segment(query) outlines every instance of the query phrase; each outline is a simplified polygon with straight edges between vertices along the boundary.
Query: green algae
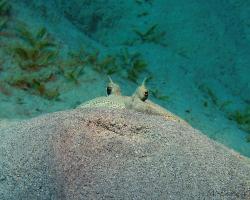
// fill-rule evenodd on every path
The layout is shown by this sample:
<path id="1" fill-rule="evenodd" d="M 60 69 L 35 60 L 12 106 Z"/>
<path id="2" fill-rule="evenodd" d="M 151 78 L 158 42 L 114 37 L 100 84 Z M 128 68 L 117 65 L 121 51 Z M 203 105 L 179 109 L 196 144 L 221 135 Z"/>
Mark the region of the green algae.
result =
<path id="1" fill-rule="evenodd" d="M 232 120 L 236 122 L 239 128 L 248 133 L 248 136 L 246 138 L 247 142 L 250 142 L 250 106 L 247 107 L 243 110 L 237 110 L 228 114 L 230 115 L 228 116 L 230 120 Z"/>
<path id="2" fill-rule="evenodd" d="M 33 32 L 30 31 L 27 26 L 23 25 L 17 28 L 17 33 L 18 37 L 21 41 L 16 43 L 12 49 L 13 53 L 20 68 L 24 70 L 31 71 L 36 71 L 41 69 L 41 68 L 50 66 L 54 64 L 57 56 L 58 55 L 58 51 L 56 47 L 56 44 L 50 36 L 45 27 L 40 27 L 37 31 Z"/>
<path id="3" fill-rule="evenodd" d="M 8 21 L 10 16 L 11 7 L 8 1 L 4 0 L 0 0 L 0 30 L 1 30 L 6 27 Z"/>

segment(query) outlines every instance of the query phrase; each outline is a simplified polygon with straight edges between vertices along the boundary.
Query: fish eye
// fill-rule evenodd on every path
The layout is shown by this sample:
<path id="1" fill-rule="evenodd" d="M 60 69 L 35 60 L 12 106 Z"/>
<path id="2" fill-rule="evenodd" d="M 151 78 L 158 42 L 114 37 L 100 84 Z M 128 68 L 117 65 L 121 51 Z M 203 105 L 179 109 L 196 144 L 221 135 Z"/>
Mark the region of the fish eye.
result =
<path id="1" fill-rule="evenodd" d="M 110 95 L 112 91 L 112 87 L 108 86 L 107 89 L 107 95 Z"/>
<path id="2" fill-rule="evenodd" d="M 142 101 L 146 101 L 148 97 L 148 91 L 146 91 L 143 93 L 143 97 L 141 99 Z"/>

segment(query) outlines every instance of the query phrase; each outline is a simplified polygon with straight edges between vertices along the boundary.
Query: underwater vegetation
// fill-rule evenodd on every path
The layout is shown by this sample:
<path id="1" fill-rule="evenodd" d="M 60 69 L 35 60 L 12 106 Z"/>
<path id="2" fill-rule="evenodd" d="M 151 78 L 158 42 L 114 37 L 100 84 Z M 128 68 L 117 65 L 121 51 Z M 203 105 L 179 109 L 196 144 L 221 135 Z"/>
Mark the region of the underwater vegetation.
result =
<path id="1" fill-rule="evenodd" d="M 218 98 L 211 88 L 208 86 L 204 84 L 203 84 L 199 86 L 199 89 L 204 93 L 206 97 L 213 106 L 219 110 L 225 113 L 225 114 L 228 119 L 233 121 L 236 122 L 239 128 L 249 134 L 246 139 L 248 143 L 249 141 L 250 143 L 250 106 L 247 107 L 243 110 L 229 111 L 226 109 L 227 107 L 228 106 L 233 103 L 233 102 L 229 100 L 222 102 L 220 102 Z M 208 101 L 204 101 L 203 104 L 204 107 L 208 107 Z"/>
<path id="2" fill-rule="evenodd" d="M 166 45 L 168 44 L 164 43 L 164 38 L 166 34 L 165 32 L 160 30 L 158 26 L 158 24 L 154 24 L 150 26 L 145 30 L 132 29 L 134 30 L 133 31 L 136 35 L 136 39 L 133 40 L 129 42 L 132 46 L 133 45 L 137 43 L 153 43 L 158 44 L 164 46 L 168 46 Z"/>
<path id="3" fill-rule="evenodd" d="M 203 103 L 204 108 L 205 107 L 208 107 L 210 105 L 214 106 L 217 109 L 225 113 L 227 113 L 227 107 L 233 103 L 231 100 L 228 100 L 222 101 L 218 98 L 216 94 L 209 86 L 205 84 L 200 84 L 198 88 L 200 89 L 206 99 Z"/>
<path id="4" fill-rule="evenodd" d="M 118 53 L 110 54 L 101 54 L 99 50 L 88 51 L 84 48 L 68 52 L 62 56 L 59 50 L 59 45 L 55 38 L 54 39 L 44 26 L 36 29 L 32 28 L 24 23 L 17 21 L 14 30 L 10 30 L 13 35 L 11 35 L 12 40 L 6 40 L 6 50 L 9 56 L 11 55 L 15 64 L 11 67 L 3 67 L 7 74 L 8 74 L 3 82 L 5 86 L 0 88 L 5 94 L 11 94 L 5 90 L 10 87 L 19 89 L 32 95 L 36 95 L 49 100 L 59 100 L 60 93 L 63 89 L 59 83 L 64 79 L 78 85 L 83 79 L 80 77 L 84 76 L 86 68 L 90 69 L 101 75 L 115 75 L 123 79 L 125 79 L 137 84 L 138 84 L 140 78 L 152 76 L 148 69 L 148 64 L 141 54 L 137 52 L 131 52 L 127 49 L 122 50 Z M 135 30 L 138 37 L 135 42 L 159 42 L 164 33 L 159 31 L 157 25 L 153 25 L 144 31 Z M 11 8 L 6 0 L 0 0 L 1 9 L 1 16 L 8 16 Z M 159 94 L 159 91 L 156 89 L 152 91 L 152 95 L 156 98 L 163 100 L 168 100 L 166 96 Z M 150 3 L 150 1 L 142 1 L 142 3 Z"/>
<path id="5" fill-rule="evenodd" d="M 103 74 L 110 75 L 117 73 L 120 69 L 116 62 L 116 60 L 115 56 L 109 55 L 105 56 L 104 58 L 100 58 L 100 54 L 99 51 L 95 51 L 94 53 L 90 53 L 87 57 L 87 61 L 89 65 L 90 65 L 92 69 L 99 73 Z"/>
<path id="6" fill-rule="evenodd" d="M 165 35 L 166 35 L 165 31 L 161 31 L 161 30 L 158 25 L 159 24 L 154 24 L 150 26 L 143 30 L 141 30 L 137 28 L 132 29 L 132 30 L 135 34 L 135 38 L 131 38 L 123 42 L 123 44 L 127 46 L 131 46 L 139 44 L 148 43 L 152 43 L 157 44 L 166 47 L 169 45 L 166 43 L 166 39 Z M 148 12 L 145 11 L 138 14 L 137 17 L 143 17 L 148 15 Z"/>
<path id="7" fill-rule="evenodd" d="M 21 39 L 21 43 L 16 43 L 16 44 L 12 49 L 12 51 L 21 69 L 31 71 L 35 71 L 39 70 L 44 67 L 47 67 L 51 65 L 55 64 L 55 60 L 57 55 L 58 55 L 58 52 L 56 48 L 56 44 L 49 35 L 45 27 L 42 27 L 35 32 L 31 32 L 26 26 L 22 25 L 17 28 L 17 36 Z"/>
<path id="8" fill-rule="evenodd" d="M 136 3 L 139 4 L 147 3 L 151 5 L 152 5 L 153 1 L 154 0 L 135 0 Z"/>
<path id="9" fill-rule="evenodd" d="M 205 96 L 214 106 L 218 106 L 219 102 L 218 98 L 211 88 L 208 86 L 204 84 L 200 84 L 198 88 L 202 91 Z M 208 102 L 204 102 L 204 106 L 206 107 L 208 106 Z"/>
<path id="10" fill-rule="evenodd" d="M 130 81 L 137 83 L 138 78 L 141 73 L 146 71 L 147 65 L 145 61 L 141 59 L 135 59 L 131 64 L 129 68 L 127 70 L 127 76 L 128 80 L 132 80 Z"/>
<path id="11" fill-rule="evenodd" d="M 226 107 L 233 103 L 231 100 L 221 101 L 219 99 L 216 94 L 209 86 L 205 84 L 200 84 L 198 88 L 202 91 L 205 96 L 205 97 L 211 104 L 212 105 L 221 111 L 226 112 Z M 208 107 L 208 101 L 204 101 L 203 104 L 204 107 Z"/>
<path id="12" fill-rule="evenodd" d="M 248 133 L 249 134 L 246 139 L 247 139 L 247 142 L 250 142 L 250 106 L 247 107 L 243 110 L 237 110 L 233 112 L 229 113 L 228 117 L 229 119 L 234 121 L 238 124 L 239 128 Z"/>
<path id="13" fill-rule="evenodd" d="M 117 73 L 120 69 L 116 62 L 116 57 L 111 55 L 107 55 L 107 56 L 101 58 L 100 53 L 97 49 L 91 52 L 87 52 L 84 48 L 81 48 L 80 50 L 68 53 L 70 58 L 60 64 L 60 69 L 61 71 L 67 79 L 71 80 L 77 84 L 79 76 L 84 74 L 84 70 L 87 66 L 88 67 L 96 72 L 100 74 L 107 75 L 111 75 Z"/>
<path id="14" fill-rule="evenodd" d="M 137 83 L 138 79 L 144 74 L 149 74 L 148 70 L 147 69 L 147 62 L 142 58 L 141 54 L 137 52 L 135 53 L 130 53 L 127 49 L 123 49 L 120 53 L 111 55 L 102 56 L 101 58 L 100 53 L 97 49 L 93 52 L 89 52 L 83 51 L 79 54 L 81 57 L 81 61 L 84 66 L 89 67 L 93 70 L 100 74 L 109 75 L 114 75 L 114 74 L 124 79 Z"/>
<path id="15" fill-rule="evenodd" d="M 160 90 L 156 88 L 154 89 L 150 89 L 150 93 L 154 98 L 164 101 L 168 101 L 170 98 L 170 96 L 165 95 L 161 94 Z"/>
<path id="16" fill-rule="evenodd" d="M 38 95 L 49 100 L 54 99 L 58 99 L 59 95 L 59 88 L 48 87 L 48 83 L 54 82 L 61 76 L 67 80 L 79 85 L 79 78 L 83 75 L 86 68 L 89 68 L 102 75 L 111 75 L 115 74 L 120 77 L 131 81 L 137 83 L 138 79 L 145 74 L 150 74 L 147 70 L 147 64 L 146 62 L 139 53 L 130 53 L 127 49 L 118 54 L 101 56 L 98 50 L 88 52 L 83 48 L 76 51 L 68 52 L 64 59 L 60 58 L 57 42 L 49 34 L 45 27 L 41 27 L 36 30 L 32 30 L 28 26 L 21 24 L 16 29 L 16 38 L 9 43 L 8 51 L 13 57 L 18 67 L 14 71 L 14 73 L 9 71 L 10 75 L 6 78 L 5 82 L 11 86 L 28 92 L 35 95 Z"/>
<path id="17" fill-rule="evenodd" d="M 79 77 L 84 74 L 84 70 L 86 66 L 87 62 L 85 52 L 83 48 L 82 48 L 77 51 L 72 52 L 74 51 L 68 53 L 68 59 L 58 64 L 60 71 L 66 79 L 70 81 L 76 83 L 74 84 L 79 84 Z"/>
<path id="18" fill-rule="evenodd" d="M 56 46 L 56 44 L 50 36 L 45 27 L 41 27 L 36 31 L 32 32 L 30 28 L 25 25 L 20 25 L 16 30 L 16 38 L 12 39 L 7 49 L 8 53 L 12 55 L 14 59 L 13 60 L 18 65 L 13 69 L 7 69 L 7 73 L 9 73 L 9 75 L 5 80 L 6 83 L 11 86 L 22 90 L 27 91 L 32 94 L 37 95 L 50 100 L 55 99 L 59 96 L 58 88 L 55 89 L 51 88 L 49 89 L 46 84 L 55 80 L 56 76 L 57 70 L 55 66 L 58 52 Z M 50 67 L 49 70 L 45 70 L 46 67 Z"/>
<path id="19" fill-rule="evenodd" d="M 115 74 L 120 77 L 131 81 L 132 82 L 137 83 L 138 79 L 145 74 L 150 74 L 147 70 L 147 63 L 139 53 L 130 53 L 127 49 L 118 54 L 101 56 L 98 50 L 96 50 L 89 52 L 82 48 L 76 51 L 68 52 L 66 58 L 62 59 L 60 57 L 57 42 L 49 34 L 45 27 L 41 27 L 36 30 L 32 30 L 28 26 L 21 24 L 16 29 L 16 38 L 9 44 L 8 52 L 13 56 L 18 68 L 14 70 L 14 73 L 10 73 L 10 76 L 5 80 L 10 86 L 32 93 L 30 94 L 38 95 L 47 99 L 57 99 L 59 95 L 59 88 L 49 89 L 46 83 L 53 82 L 62 75 L 67 80 L 79 85 L 79 79 L 84 73 L 85 68 L 89 68 L 102 75 L 111 75 Z"/>
<path id="20" fill-rule="evenodd" d="M 138 82 L 139 77 L 143 74 L 148 76 L 152 76 L 151 75 L 147 69 L 148 65 L 146 61 L 142 58 L 141 54 L 137 52 L 133 53 L 131 53 L 127 50 L 129 49 L 125 49 L 117 56 L 119 59 L 119 64 L 125 72 L 124 74 L 125 74 L 124 78 L 135 83 L 139 83 Z"/>
<path id="21" fill-rule="evenodd" d="M 6 0 L 0 0 L 0 30 L 1 30 L 6 26 L 8 19 L 9 21 L 11 7 L 8 1 Z"/>
<path id="22" fill-rule="evenodd" d="M 20 72 L 20 71 L 11 76 L 6 80 L 7 83 L 12 86 L 23 90 L 35 95 L 38 95 L 49 100 L 57 98 L 59 95 L 58 87 L 57 89 L 48 89 L 46 85 L 49 81 L 51 81 L 55 80 L 55 76 L 53 74 L 45 73 L 38 73 L 36 72 L 27 74 L 23 74 L 24 73 Z"/>

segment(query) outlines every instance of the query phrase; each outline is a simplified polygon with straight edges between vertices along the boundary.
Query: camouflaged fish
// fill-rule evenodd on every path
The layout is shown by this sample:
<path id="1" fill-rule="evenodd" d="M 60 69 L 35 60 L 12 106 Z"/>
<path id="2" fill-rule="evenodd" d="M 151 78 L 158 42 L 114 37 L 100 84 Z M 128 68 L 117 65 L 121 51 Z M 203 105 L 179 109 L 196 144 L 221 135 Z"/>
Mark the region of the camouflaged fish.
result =
<path id="1" fill-rule="evenodd" d="M 168 120 L 180 122 L 186 124 L 188 123 L 184 121 L 184 120 L 180 118 L 164 108 L 156 104 L 149 100 L 148 101 L 149 92 L 145 85 L 145 78 L 141 85 L 141 86 L 138 87 L 132 96 L 124 96 L 121 94 L 121 90 L 118 84 L 114 83 L 110 77 L 109 78 L 109 82 L 106 88 L 107 90 L 107 96 L 98 97 L 84 103 L 78 106 L 77 108 L 96 108 L 101 107 L 106 108 L 127 109 L 136 110 L 136 111 L 154 115 L 158 115 L 162 116 L 166 119 Z"/>

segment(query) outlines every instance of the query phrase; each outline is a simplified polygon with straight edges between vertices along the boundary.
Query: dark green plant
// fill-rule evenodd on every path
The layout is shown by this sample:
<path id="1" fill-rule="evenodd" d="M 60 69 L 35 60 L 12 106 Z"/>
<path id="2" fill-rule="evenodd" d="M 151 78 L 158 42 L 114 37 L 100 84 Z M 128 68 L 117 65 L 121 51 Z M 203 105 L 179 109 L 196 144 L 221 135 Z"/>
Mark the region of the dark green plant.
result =
<path id="1" fill-rule="evenodd" d="M 147 67 L 147 63 L 144 60 L 140 59 L 136 59 L 132 64 L 130 68 L 127 71 L 127 78 L 133 82 L 137 83 L 137 81 L 140 75 L 141 74 L 146 71 Z"/>
<path id="2" fill-rule="evenodd" d="M 29 30 L 26 26 L 21 26 L 17 29 L 18 37 L 21 39 L 22 43 L 17 43 L 12 50 L 14 54 L 21 69 L 31 71 L 35 71 L 39 70 L 44 67 L 46 67 L 52 65 L 56 63 L 56 58 L 58 54 L 58 52 L 56 48 L 56 44 L 49 35 L 46 29 L 46 28 L 43 27 L 38 30 L 34 33 Z"/>
<path id="3" fill-rule="evenodd" d="M 213 90 L 208 86 L 204 84 L 203 84 L 199 86 L 199 89 L 203 92 L 207 99 L 209 99 L 212 105 L 216 106 L 220 111 L 226 112 L 226 107 L 227 107 L 233 103 L 231 100 L 226 100 L 222 102 L 219 99 Z M 205 108 L 206 107 L 208 106 L 208 102 L 206 100 L 203 104 Z"/>
<path id="4" fill-rule="evenodd" d="M 69 55 L 70 58 L 63 62 L 59 64 L 60 69 L 63 75 L 70 81 L 72 81 L 77 84 L 79 83 L 79 78 L 84 72 L 85 67 L 88 62 L 87 58 L 86 53 L 83 49 L 79 49 L 81 50 L 74 52 L 70 52 Z"/>
<path id="5" fill-rule="evenodd" d="M 210 87 L 204 84 L 203 84 L 199 86 L 199 88 L 215 106 L 219 106 L 218 105 L 219 102 L 217 97 L 213 91 Z"/>
<path id="6" fill-rule="evenodd" d="M 118 56 L 119 59 L 121 64 L 123 67 L 124 68 L 128 68 L 132 66 L 132 65 L 135 61 L 136 60 L 137 60 L 141 58 L 141 54 L 137 52 L 135 53 L 130 53 L 126 47 L 125 49 L 121 51 L 121 52 Z"/>
<path id="7" fill-rule="evenodd" d="M 250 135 L 246 136 L 246 140 L 249 144 L 250 142 Z"/>
<path id="8" fill-rule="evenodd" d="M 117 65 L 115 56 L 108 55 L 102 59 L 101 59 L 99 55 L 99 51 L 95 51 L 91 53 L 88 52 L 81 48 L 80 51 L 75 52 L 71 52 L 69 55 L 70 58 L 67 60 L 62 62 L 59 66 L 62 73 L 67 79 L 76 83 L 77 84 L 79 83 L 78 79 L 84 72 L 85 67 L 89 67 L 100 74 L 111 75 L 118 72 L 118 71 L 122 69 Z"/>
<path id="9" fill-rule="evenodd" d="M 44 96 L 45 92 L 46 89 L 45 84 L 40 81 L 36 79 L 32 79 L 30 86 L 32 88 L 37 92 L 39 92 L 37 93 L 41 96 Z"/>
<path id="10" fill-rule="evenodd" d="M 144 17 L 148 15 L 149 15 L 149 13 L 145 11 L 140 13 L 136 16 L 139 17 Z"/>
<path id="11" fill-rule="evenodd" d="M 190 56 L 187 54 L 189 54 L 188 50 L 184 48 L 181 48 L 177 50 L 177 54 L 182 57 L 188 59 L 190 59 Z"/>
<path id="12" fill-rule="evenodd" d="M 206 101 L 205 102 L 204 100 L 203 105 L 206 109 L 208 106 L 208 102 Z"/>
<path id="13" fill-rule="evenodd" d="M 72 81 L 76 84 L 79 84 L 79 77 L 83 72 L 84 67 L 76 67 L 71 70 L 64 73 L 64 75 L 68 80 Z"/>
<path id="14" fill-rule="evenodd" d="M 22 90 L 27 91 L 32 94 L 38 95 L 45 98 L 49 99 L 53 99 L 52 98 L 53 95 L 50 94 L 54 93 L 54 96 L 55 98 L 59 96 L 59 93 L 57 89 L 58 94 L 56 95 L 53 89 L 49 89 L 46 87 L 46 83 L 54 80 L 55 79 L 55 75 L 52 73 L 47 74 L 43 74 L 36 72 L 28 74 L 18 73 L 17 73 L 14 75 L 5 80 L 9 85 Z"/>
<path id="15" fill-rule="evenodd" d="M 149 3 L 151 6 L 153 2 L 153 0 L 136 0 L 134 1 L 138 4 Z"/>
<path id="16" fill-rule="evenodd" d="M 93 53 L 88 55 L 87 57 L 88 63 L 92 68 L 93 69 L 99 73 L 105 74 L 107 75 L 111 75 L 116 73 L 120 71 L 120 69 L 116 62 L 116 58 L 114 56 L 110 55 L 108 55 L 102 59 L 99 58 L 99 51 L 97 51 Z"/>
<path id="17" fill-rule="evenodd" d="M 41 96 L 49 100 L 55 99 L 59 99 L 58 98 L 60 94 L 58 88 L 54 89 L 50 89 L 46 88 L 45 84 L 39 81 L 40 80 L 33 79 L 32 82 L 31 87 L 34 91 L 34 92 L 39 94 Z"/>
<path id="18" fill-rule="evenodd" d="M 164 95 L 162 95 L 159 89 L 152 89 L 151 88 L 150 93 L 154 98 L 164 101 L 168 101 L 170 98 L 170 96 Z"/>
<path id="19" fill-rule="evenodd" d="M 95 70 L 102 73 L 103 72 L 108 75 L 111 75 L 118 72 L 119 70 L 118 66 L 116 64 L 116 58 L 112 56 L 109 55 L 104 58 L 104 59 L 99 61 L 94 65 L 94 69 L 97 69 Z"/>
<path id="20" fill-rule="evenodd" d="M 243 125 L 248 124 L 250 125 L 250 109 L 248 109 L 250 108 L 246 109 L 243 111 L 238 111 L 238 110 L 233 112 L 232 114 L 231 112 L 230 118 L 237 122 L 239 125 Z"/>
<path id="21" fill-rule="evenodd" d="M 44 95 L 44 97 L 48 99 L 49 100 L 61 100 L 59 99 L 60 93 L 59 92 L 59 88 L 54 88 L 56 89 L 46 89 Z"/>
<path id="22" fill-rule="evenodd" d="M 8 1 L 6 0 L 0 0 L 0 30 L 1 30 L 6 26 L 7 22 L 9 19 L 9 18 L 11 7 Z"/>
<path id="23" fill-rule="evenodd" d="M 133 53 L 131 53 L 127 50 L 129 49 L 123 49 L 120 54 L 117 55 L 118 60 L 118 64 L 121 68 L 123 78 L 125 78 L 135 83 L 137 83 L 137 81 L 142 74 L 147 77 L 151 76 L 151 75 L 147 69 L 147 65 L 146 61 L 142 58 L 141 54 L 137 52 Z"/>
<path id="24" fill-rule="evenodd" d="M 12 94 L 8 87 L 8 86 L 4 81 L 0 81 L 0 94 L 3 94 L 7 96 L 11 96 Z"/>
<path id="25" fill-rule="evenodd" d="M 228 114 L 228 118 L 231 120 L 235 121 L 238 125 L 240 129 L 241 129 L 249 134 L 246 139 L 247 139 L 248 142 L 250 142 L 250 107 L 246 107 L 243 111 L 240 111 L 238 110 Z"/>
<path id="26" fill-rule="evenodd" d="M 165 36 L 165 32 L 158 29 L 158 25 L 156 24 L 155 24 L 151 26 L 144 31 L 141 31 L 137 29 L 132 30 L 136 33 L 136 34 L 138 37 L 137 41 L 138 40 L 143 43 L 148 42 L 160 44 L 165 46 L 167 45 L 163 43 L 163 40 Z"/>
<path id="27" fill-rule="evenodd" d="M 99 51 L 97 50 L 93 52 L 88 54 L 87 56 L 87 60 L 88 64 L 92 65 L 92 66 L 96 65 L 97 62 L 98 64 L 99 56 Z"/>
<path id="28" fill-rule="evenodd" d="M 229 100 L 227 100 L 221 103 L 220 104 L 219 109 L 222 111 L 224 111 L 226 107 L 232 104 L 233 102 Z"/>

